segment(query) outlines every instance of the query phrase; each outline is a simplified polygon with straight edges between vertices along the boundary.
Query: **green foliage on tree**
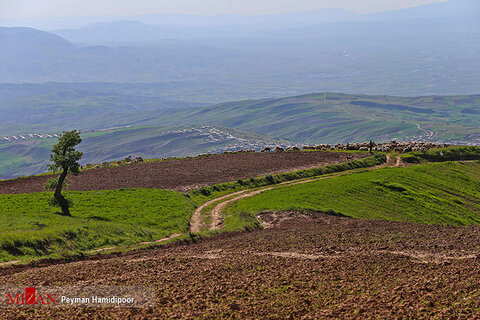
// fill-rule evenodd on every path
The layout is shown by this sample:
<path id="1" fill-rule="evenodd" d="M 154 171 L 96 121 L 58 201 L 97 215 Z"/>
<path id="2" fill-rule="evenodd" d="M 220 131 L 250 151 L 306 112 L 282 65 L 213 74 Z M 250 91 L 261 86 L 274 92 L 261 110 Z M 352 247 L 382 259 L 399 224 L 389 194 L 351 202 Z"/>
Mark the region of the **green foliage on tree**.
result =
<path id="1" fill-rule="evenodd" d="M 62 215 L 71 216 L 69 209 L 71 203 L 65 199 L 61 193 L 63 187 L 68 173 L 70 173 L 76 176 L 80 173 L 80 165 L 78 162 L 82 157 L 84 153 L 75 150 L 75 147 L 82 142 L 79 131 L 75 130 L 72 131 L 64 132 L 56 145 L 54 145 L 51 151 L 50 160 L 53 163 L 47 166 L 50 171 L 61 171 L 55 190 L 53 203 L 59 206 L 62 210 Z"/>

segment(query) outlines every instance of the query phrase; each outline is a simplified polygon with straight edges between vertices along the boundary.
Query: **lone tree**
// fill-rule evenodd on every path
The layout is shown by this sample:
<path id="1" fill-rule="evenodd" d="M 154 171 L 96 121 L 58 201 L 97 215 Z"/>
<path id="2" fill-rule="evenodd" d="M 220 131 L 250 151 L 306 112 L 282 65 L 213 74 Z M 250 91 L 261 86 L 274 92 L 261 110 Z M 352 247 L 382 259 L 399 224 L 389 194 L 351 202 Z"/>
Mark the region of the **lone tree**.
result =
<path id="1" fill-rule="evenodd" d="M 62 214 L 66 216 L 70 216 L 69 206 L 70 206 L 69 202 L 65 199 L 61 193 L 64 182 L 69 171 L 74 175 L 78 175 L 80 166 L 78 162 L 82 157 L 83 153 L 75 150 L 75 146 L 81 143 L 80 132 L 73 130 L 74 131 L 63 132 L 63 135 L 59 139 L 58 143 L 54 145 L 51 151 L 50 160 L 53 163 L 47 166 L 50 171 L 62 170 L 58 180 L 54 195 L 54 203 L 60 206 L 62 211 Z"/>

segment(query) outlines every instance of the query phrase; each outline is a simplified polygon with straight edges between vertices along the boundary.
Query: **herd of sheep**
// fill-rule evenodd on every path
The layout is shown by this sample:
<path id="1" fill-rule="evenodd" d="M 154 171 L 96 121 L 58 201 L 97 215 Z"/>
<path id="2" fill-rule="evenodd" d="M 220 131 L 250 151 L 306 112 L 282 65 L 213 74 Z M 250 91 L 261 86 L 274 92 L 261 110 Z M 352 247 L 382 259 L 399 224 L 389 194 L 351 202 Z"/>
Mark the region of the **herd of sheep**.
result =
<path id="1" fill-rule="evenodd" d="M 389 152 L 394 151 L 403 153 L 407 152 L 416 151 L 424 152 L 430 149 L 433 149 L 446 147 L 450 146 L 446 144 L 441 144 L 429 142 L 415 142 L 417 141 L 401 142 L 391 141 L 386 143 L 379 143 L 377 144 L 373 142 L 364 143 L 340 144 L 340 143 L 333 146 L 328 144 L 323 144 L 315 146 L 304 146 L 303 149 L 306 150 L 349 150 L 370 151 Z"/>
<path id="2" fill-rule="evenodd" d="M 325 151 L 332 150 L 345 151 L 349 150 L 358 151 L 366 151 L 389 152 L 394 151 L 402 153 L 414 151 L 426 152 L 427 150 L 432 149 L 448 147 L 450 145 L 428 142 L 418 142 L 414 141 L 404 142 L 400 142 L 392 141 L 384 143 L 375 143 L 371 140 L 370 142 L 360 143 L 348 143 L 346 144 L 338 143 L 334 145 L 326 144 L 321 144 L 314 146 L 303 146 L 302 150 L 314 150 Z M 279 147 L 267 147 L 259 152 L 273 152 L 296 151 L 300 151 L 300 148 L 296 146 L 292 146 L 285 148 Z M 229 151 L 224 152 L 224 154 L 243 152 L 255 152 L 255 150 L 242 150 L 237 152 Z"/>

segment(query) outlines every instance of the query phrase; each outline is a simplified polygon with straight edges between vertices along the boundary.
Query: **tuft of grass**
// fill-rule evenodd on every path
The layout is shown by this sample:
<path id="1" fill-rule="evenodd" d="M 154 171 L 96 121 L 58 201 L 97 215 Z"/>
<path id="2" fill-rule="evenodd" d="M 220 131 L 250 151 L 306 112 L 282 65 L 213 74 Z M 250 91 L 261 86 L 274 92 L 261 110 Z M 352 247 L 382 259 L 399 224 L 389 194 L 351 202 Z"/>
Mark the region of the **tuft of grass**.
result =
<path id="1" fill-rule="evenodd" d="M 421 163 L 421 158 L 412 154 L 406 154 L 401 156 L 402 160 L 407 163 L 416 164 Z"/>

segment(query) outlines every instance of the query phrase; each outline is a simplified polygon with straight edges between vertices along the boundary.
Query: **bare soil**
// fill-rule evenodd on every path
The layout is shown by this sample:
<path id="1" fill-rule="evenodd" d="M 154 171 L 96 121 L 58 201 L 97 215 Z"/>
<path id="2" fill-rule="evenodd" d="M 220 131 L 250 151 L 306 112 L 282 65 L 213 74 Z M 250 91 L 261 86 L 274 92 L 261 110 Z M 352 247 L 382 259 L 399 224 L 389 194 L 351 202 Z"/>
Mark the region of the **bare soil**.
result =
<path id="1" fill-rule="evenodd" d="M 117 255 L 101 255 L 77 262 L 34 266 L 12 266 L 0 269 L 0 280 L 4 286 L 79 285 L 152 285 L 156 286 L 156 308 L 44 308 L 0 309 L 0 319 L 225 319 L 480 319 L 480 226 L 460 227 L 352 219 L 305 212 L 262 213 L 265 229 L 248 232 L 222 234 L 190 244 L 180 244 Z"/>
<path id="2" fill-rule="evenodd" d="M 368 154 L 362 154 L 318 151 L 319 152 L 246 153 L 228 154 L 194 158 L 179 159 L 114 167 L 110 167 L 87 170 L 77 177 L 69 175 L 69 190 L 77 191 L 104 190 L 124 188 L 148 188 L 171 189 L 183 191 L 213 184 L 269 174 L 285 172 L 339 163 L 368 156 Z M 0 181 L 0 194 L 13 194 L 37 192 L 44 191 L 43 186 L 50 176 L 35 176 L 10 180 Z"/>

